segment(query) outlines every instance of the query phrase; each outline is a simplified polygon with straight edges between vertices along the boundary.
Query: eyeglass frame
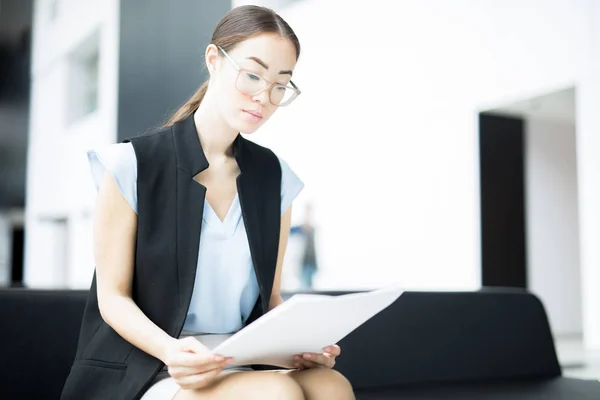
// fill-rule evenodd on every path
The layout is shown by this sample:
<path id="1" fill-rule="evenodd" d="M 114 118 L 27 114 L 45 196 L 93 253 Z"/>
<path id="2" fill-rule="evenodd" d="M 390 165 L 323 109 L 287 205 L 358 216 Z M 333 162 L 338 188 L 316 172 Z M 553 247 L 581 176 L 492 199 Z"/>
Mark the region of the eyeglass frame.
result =
<path id="1" fill-rule="evenodd" d="M 282 84 L 270 81 L 265 78 L 261 75 L 241 67 L 237 63 L 224 49 L 217 45 L 217 47 L 225 56 L 232 64 L 238 72 L 238 77 L 236 77 L 236 89 L 241 93 L 249 95 L 254 96 L 268 89 L 269 97 L 269 102 L 273 105 L 277 107 L 284 107 L 292 103 L 301 93 L 301 91 L 291 79 L 289 82 L 292 86 L 292 87 Z M 237 80 L 241 71 L 245 71 L 257 76 L 264 80 L 268 85 L 264 88 L 253 94 L 244 93 L 237 89 Z M 294 97 L 287 103 L 283 105 L 278 104 L 274 104 L 271 100 L 271 92 L 274 86 L 279 86 L 284 87 L 287 89 L 292 89 L 295 93 Z"/>

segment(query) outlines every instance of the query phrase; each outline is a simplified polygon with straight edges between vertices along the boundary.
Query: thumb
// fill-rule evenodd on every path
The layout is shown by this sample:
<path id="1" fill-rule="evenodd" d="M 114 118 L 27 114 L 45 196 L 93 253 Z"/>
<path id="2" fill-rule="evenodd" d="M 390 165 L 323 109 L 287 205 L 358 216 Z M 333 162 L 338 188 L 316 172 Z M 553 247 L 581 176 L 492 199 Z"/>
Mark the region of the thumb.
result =
<path id="1" fill-rule="evenodd" d="M 183 351 L 194 352 L 192 353 L 203 354 L 210 353 L 209 349 L 205 346 L 199 341 L 195 338 L 190 336 L 190 337 L 185 338 L 180 341 L 181 342 L 180 349 Z"/>

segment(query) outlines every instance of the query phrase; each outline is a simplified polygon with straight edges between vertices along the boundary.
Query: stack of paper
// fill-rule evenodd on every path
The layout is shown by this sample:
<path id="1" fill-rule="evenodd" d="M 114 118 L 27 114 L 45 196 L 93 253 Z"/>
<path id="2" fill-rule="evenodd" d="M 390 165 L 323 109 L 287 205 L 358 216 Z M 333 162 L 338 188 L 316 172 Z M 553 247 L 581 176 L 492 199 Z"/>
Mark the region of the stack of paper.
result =
<path id="1" fill-rule="evenodd" d="M 227 357 L 234 357 L 234 365 L 262 364 L 294 368 L 293 355 L 307 352 L 322 353 L 324 347 L 335 344 L 369 319 L 393 303 L 404 292 L 396 287 L 386 287 L 381 289 L 366 292 L 335 296 L 304 294 L 297 294 L 279 306 L 265 314 L 248 326 L 237 332 L 214 349 L 213 352 Z"/>

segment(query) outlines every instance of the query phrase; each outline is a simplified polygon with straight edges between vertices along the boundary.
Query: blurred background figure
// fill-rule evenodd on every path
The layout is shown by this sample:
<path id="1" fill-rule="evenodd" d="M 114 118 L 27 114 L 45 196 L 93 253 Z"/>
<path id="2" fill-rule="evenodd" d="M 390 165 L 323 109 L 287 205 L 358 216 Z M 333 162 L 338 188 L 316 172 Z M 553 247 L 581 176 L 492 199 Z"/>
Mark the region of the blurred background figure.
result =
<path id="1" fill-rule="evenodd" d="M 309 290 L 313 288 L 313 277 L 317 271 L 317 261 L 315 239 L 315 228 L 312 221 L 312 203 L 307 203 L 305 207 L 304 222 L 299 226 L 292 227 L 291 234 L 303 235 L 303 247 L 300 259 L 300 288 L 303 290 Z"/>

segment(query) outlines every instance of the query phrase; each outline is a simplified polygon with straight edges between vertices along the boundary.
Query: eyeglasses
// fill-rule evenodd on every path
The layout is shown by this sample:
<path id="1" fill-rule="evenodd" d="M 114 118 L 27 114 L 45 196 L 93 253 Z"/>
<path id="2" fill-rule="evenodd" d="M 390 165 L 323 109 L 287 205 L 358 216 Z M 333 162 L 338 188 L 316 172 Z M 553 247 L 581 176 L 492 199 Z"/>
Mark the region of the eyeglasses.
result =
<path id="1" fill-rule="evenodd" d="M 272 82 L 269 81 L 257 74 L 242 68 L 219 46 L 217 46 L 225 56 L 232 64 L 238 72 L 236 80 L 236 89 L 240 92 L 247 95 L 256 95 L 264 90 L 269 89 L 269 99 L 272 104 L 280 107 L 289 105 L 301 92 L 297 86 L 290 80 L 292 87 Z"/>

